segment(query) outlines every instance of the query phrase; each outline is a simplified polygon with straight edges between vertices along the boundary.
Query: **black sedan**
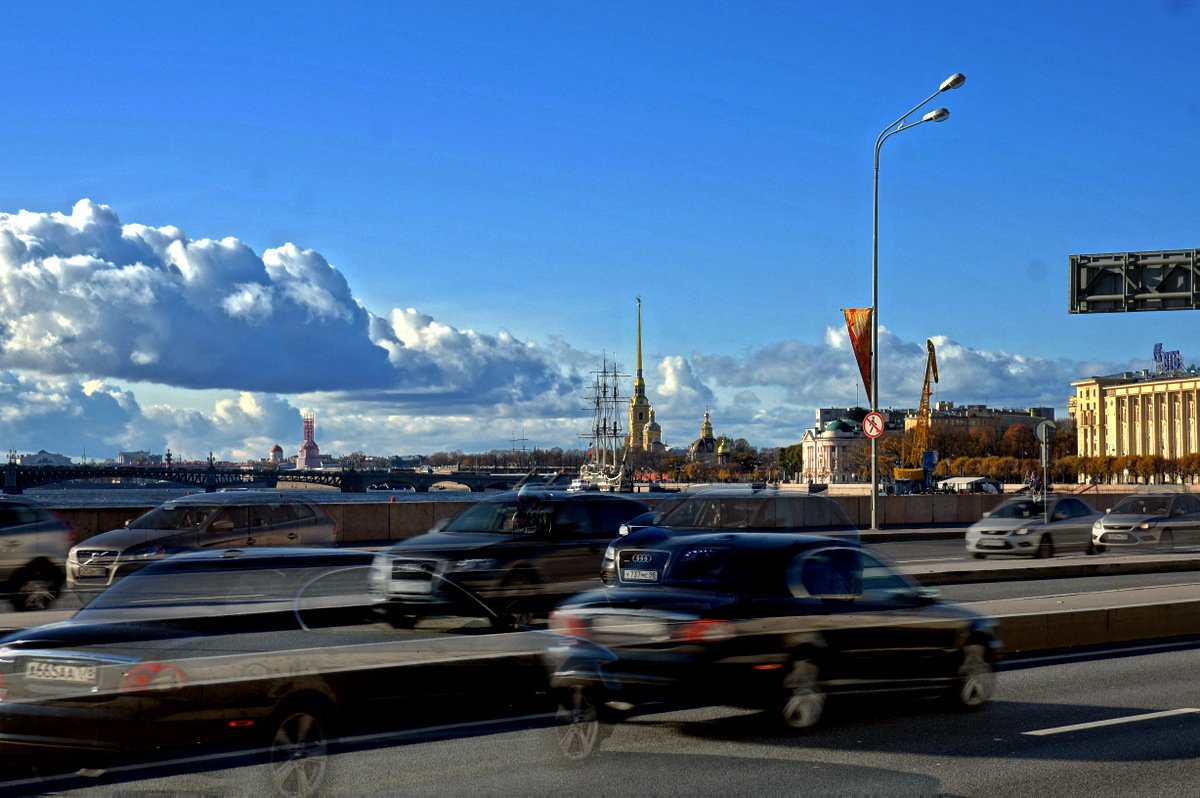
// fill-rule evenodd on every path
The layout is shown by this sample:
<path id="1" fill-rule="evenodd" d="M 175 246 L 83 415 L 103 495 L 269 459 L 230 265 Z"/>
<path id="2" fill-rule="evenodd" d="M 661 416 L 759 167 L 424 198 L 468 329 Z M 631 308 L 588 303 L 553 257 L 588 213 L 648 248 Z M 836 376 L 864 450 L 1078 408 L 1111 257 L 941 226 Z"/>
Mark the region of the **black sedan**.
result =
<path id="1" fill-rule="evenodd" d="M 772 533 L 719 533 L 662 540 L 650 547 L 618 550 L 615 586 L 578 595 L 559 604 L 551 616 L 552 629 L 591 640 L 610 649 L 619 657 L 614 670 L 621 686 L 620 701 L 637 711 L 665 706 L 734 705 L 766 709 L 792 729 L 804 729 L 819 722 L 828 694 L 907 690 L 940 693 L 956 706 L 975 709 L 987 703 L 993 688 L 993 664 L 999 651 L 992 620 L 961 607 L 941 602 L 855 542 L 815 536 Z"/>
<path id="2" fill-rule="evenodd" d="M 414 729 L 435 725 L 443 737 L 456 726 L 518 718 L 553 727 L 552 737 L 569 759 L 590 757 L 600 740 L 598 711 L 605 680 L 601 670 L 613 656 L 595 645 L 517 626 L 456 585 L 436 578 L 422 595 L 387 602 L 370 593 L 372 553 L 311 549 L 262 549 L 188 554 L 156 562 L 120 581 L 67 621 L 13 633 L 0 640 L 0 761 L 10 768 L 8 790 L 23 790 L 14 764 L 96 772 L 118 767 L 154 765 L 165 761 L 222 762 L 222 757 L 251 755 L 263 760 L 261 793 L 312 794 L 327 780 L 328 753 L 340 738 L 359 745 L 388 740 L 401 728 L 412 741 Z"/>

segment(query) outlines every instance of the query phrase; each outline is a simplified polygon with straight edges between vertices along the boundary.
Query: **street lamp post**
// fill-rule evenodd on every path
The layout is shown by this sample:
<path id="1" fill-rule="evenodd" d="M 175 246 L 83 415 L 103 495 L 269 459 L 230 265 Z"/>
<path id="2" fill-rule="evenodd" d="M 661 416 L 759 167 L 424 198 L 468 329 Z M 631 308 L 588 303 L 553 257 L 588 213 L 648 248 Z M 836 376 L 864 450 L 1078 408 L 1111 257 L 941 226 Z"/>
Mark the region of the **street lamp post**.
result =
<path id="1" fill-rule="evenodd" d="M 917 122 L 905 123 L 906 119 L 941 93 L 961 86 L 965 80 L 963 73 L 956 73 L 943 81 L 936 91 L 882 131 L 877 139 L 874 151 L 873 247 L 872 264 L 871 360 L 871 375 L 870 398 L 872 411 L 879 412 L 878 365 L 878 209 L 879 187 L 879 157 L 882 144 L 891 135 L 927 122 L 941 122 L 949 117 L 949 109 L 941 108 L 928 112 Z M 871 442 L 871 531 L 878 531 L 878 502 L 879 484 L 878 461 L 878 437 L 872 437 Z"/>

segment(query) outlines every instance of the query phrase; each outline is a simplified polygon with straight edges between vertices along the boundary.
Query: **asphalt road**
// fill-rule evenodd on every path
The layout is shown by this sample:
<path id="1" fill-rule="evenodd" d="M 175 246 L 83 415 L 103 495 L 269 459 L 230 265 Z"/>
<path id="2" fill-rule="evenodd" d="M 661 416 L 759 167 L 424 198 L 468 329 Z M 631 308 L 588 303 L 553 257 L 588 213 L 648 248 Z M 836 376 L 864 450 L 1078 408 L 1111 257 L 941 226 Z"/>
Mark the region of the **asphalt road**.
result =
<path id="1" fill-rule="evenodd" d="M 797 737 L 769 734 L 757 714 L 714 709 L 649 716 L 616 726 L 597 759 L 581 766 L 566 766 L 549 750 L 544 732 L 535 730 L 423 743 L 336 757 L 329 796 L 655 796 L 659 795 L 970 796 L 993 798 L 1038 796 L 1195 796 L 1200 752 L 1200 648 L 1022 668 L 1001 673 L 996 700 L 984 711 L 965 714 L 945 711 L 934 702 L 892 701 L 844 706 L 813 732 Z M 64 794 L 80 796 L 252 795 L 253 770 L 233 770 L 113 783 L 67 790 Z"/>

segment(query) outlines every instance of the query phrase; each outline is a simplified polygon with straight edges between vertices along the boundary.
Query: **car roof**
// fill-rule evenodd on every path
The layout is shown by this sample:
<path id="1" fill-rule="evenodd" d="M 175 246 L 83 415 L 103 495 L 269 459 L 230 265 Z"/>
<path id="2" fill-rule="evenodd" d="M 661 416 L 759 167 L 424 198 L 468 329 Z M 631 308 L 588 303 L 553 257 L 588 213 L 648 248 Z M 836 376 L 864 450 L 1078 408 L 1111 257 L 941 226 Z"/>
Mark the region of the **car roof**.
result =
<path id="1" fill-rule="evenodd" d="M 705 498 L 734 498 L 777 497 L 798 498 L 829 502 L 837 502 L 829 496 L 797 490 L 788 490 L 755 484 L 707 486 L 689 490 L 679 495 L 683 500 Z"/>
<path id="2" fill-rule="evenodd" d="M 258 569 L 274 567 L 303 566 L 313 567 L 330 566 L 349 566 L 372 563 L 376 553 L 360 549 L 342 549 L 315 547 L 252 547 L 182 553 L 150 564 L 138 570 L 148 574 L 215 569 L 238 569 L 247 568 Z"/>
<path id="3" fill-rule="evenodd" d="M 308 504 L 314 503 L 303 497 L 285 491 L 231 491 L 221 492 L 189 494 L 168 499 L 158 506 L 186 504 L 215 505 L 252 505 L 285 503 Z"/>
<path id="4" fill-rule="evenodd" d="M 541 500 L 564 501 L 610 501 L 617 500 L 645 504 L 632 496 L 618 493 L 593 491 L 579 492 L 572 492 L 565 490 L 558 490 L 536 487 L 526 489 L 522 491 L 508 491 L 486 497 L 480 500 L 484 502 L 507 501 L 514 500 L 523 495 L 527 497 L 532 496 Z"/>
<path id="5" fill-rule="evenodd" d="M 709 545 L 764 550 L 796 551 L 831 546 L 857 549 L 862 547 L 855 541 L 812 534 L 780 532 L 750 532 L 728 531 L 673 537 L 642 545 L 634 541 L 627 544 L 623 541 L 618 542 L 618 548 L 646 548 L 673 550 Z"/>

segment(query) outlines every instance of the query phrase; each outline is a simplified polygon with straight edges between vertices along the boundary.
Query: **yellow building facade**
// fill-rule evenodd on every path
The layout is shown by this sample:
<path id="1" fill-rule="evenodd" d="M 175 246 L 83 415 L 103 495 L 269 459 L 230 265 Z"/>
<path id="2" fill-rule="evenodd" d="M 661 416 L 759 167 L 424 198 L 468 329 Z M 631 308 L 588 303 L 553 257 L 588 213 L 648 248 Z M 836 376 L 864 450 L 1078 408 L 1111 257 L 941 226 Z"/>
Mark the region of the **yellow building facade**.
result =
<path id="1" fill-rule="evenodd" d="M 1197 407 L 1200 400 L 1200 375 L 1157 376 L 1148 371 L 1094 378 L 1071 383 L 1077 394 L 1070 398 L 1069 411 L 1075 423 L 1077 435 L 1077 454 L 1082 457 L 1109 457 L 1159 455 L 1173 460 L 1200 451 L 1200 426 L 1197 422 Z"/>

